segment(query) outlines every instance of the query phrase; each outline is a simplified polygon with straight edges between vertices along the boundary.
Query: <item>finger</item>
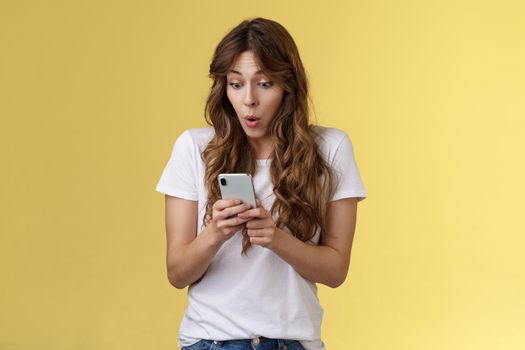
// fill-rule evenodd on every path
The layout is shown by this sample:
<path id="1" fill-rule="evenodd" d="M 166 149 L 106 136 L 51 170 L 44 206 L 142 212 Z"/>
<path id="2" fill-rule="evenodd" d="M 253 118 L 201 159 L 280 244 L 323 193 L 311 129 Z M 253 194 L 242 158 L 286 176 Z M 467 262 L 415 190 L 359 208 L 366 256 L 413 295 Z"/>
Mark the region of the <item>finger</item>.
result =
<path id="1" fill-rule="evenodd" d="M 216 210 L 220 211 L 232 206 L 240 204 L 242 202 L 238 199 L 227 199 L 229 200 L 220 199 L 215 202 L 212 207 L 215 211 Z"/>
<path id="2" fill-rule="evenodd" d="M 243 217 L 258 218 L 264 218 L 268 216 L 269 216 L 269 212 L 262 208 L 256 208 L 248 210 L 247 210 L 241 213 L 239 213 L 239 217 Z"/>
<path id="3" fill-rule="evenodd" d="M 242 204 L 232 207 L 225 209 L 228 210 L 233 215 L 235 215 L 250 209 L 252 209 L 252 208 L 251 204 L 247 203 L 240 203 Z"/>
<path id="4" fill-rule="evenodd" d="M 253 245 L 257 245 L 265 247 L 269 245 L 268 239 L 265 237 L 249 237 L 250 243 Z"/>
<path id="5" fill-rule="evenodd" d="M 263 229 L 249 229 L 248 228 L 247 233 L 250 237 L 261 237 L 265 236 L 265 230 Z"/>
<path id="6" fill-rule="evenodd" d="M 258 219 L 252 219 L 246 222 L 246 227 L 249 229 L 261 229 L 269 226 L 269 223 L 264 220 Z"/>
<path id="7" fill-rule="evenodd" d="M 238 214 L 239 213 L 249 209 L 252 206 L 249 204 L 241 203 L 241 204 L 225 208 L 219 211 L 214 209 L 213 214 L 213 218 L 217 218 L 222 220 Z"/>
<path id="8" fill-rule="evenodd" d="M 229 218 L 230 217 L 235 216 L 240 213 L 250 209 L 251 205 L 247 203 L 243 203 L 232 207 L 229 207 L 225 209 L 220 213 L 221 217 L 225 218 Z"/>
<path id="9" fill-rule="evenodd" d="M 248 219 L 237 217 L 239 216 L 236 216 L 231 218 L 223 220 L 222 220 L 217 223 L 217 227 L 220 228 L 234 227 L 235 226 L 244 225 L 247 220 L 248 222 Z"/>

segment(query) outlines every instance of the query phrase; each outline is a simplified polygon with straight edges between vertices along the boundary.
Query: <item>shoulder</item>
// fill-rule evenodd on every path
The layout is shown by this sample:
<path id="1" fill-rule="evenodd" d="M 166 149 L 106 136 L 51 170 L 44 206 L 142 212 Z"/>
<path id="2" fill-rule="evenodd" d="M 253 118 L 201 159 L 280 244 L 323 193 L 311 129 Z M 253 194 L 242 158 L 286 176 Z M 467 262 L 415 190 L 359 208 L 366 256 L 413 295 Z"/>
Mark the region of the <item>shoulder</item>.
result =
<path id="1" fill-rule="evenodd" d="M 215 133 L 213 127 L 208 127 L 204 128 L 191 128 L 187 129 L 177 138 L 176 142 L 184 144 L 187 148 L 193 148 L 201 150 L 204 149 L 209 142 L 213 137 Z"/>
<path id="2" fill-rule="evenodd" d="M 328 127 L 317 125 L 312 125 L 312 129 L 315 135 L 318 142 L 324 142 L 330 144 L 336 143 L 340 142 L 343 138 L 348 137 L 347 133 L 340 129 L 333 127 Z"/>
<path id="3" fill-rule="evenodd" d="M 344 143 L 352 145 L 349 137 L 347 133 L 340 129 L 333 127 L 327 127 L 316 125 L 312 125 L 312 130 L 314 133 L 316 142 L 319 146 L 320 150 L 329 160 L 333 158 L 337 150 Z"/>
<path id="4" fill-rule="evenodd" d="M 185 130 L 180 136 L 180 138 L 184 138 L 188 140 L 191 140 L 197 144 L 199 144 L 205 142 L 209 142 L 214 135 L 214 131 L 213 127 L 206 127 L 204 128 L 190 128 Z"/>

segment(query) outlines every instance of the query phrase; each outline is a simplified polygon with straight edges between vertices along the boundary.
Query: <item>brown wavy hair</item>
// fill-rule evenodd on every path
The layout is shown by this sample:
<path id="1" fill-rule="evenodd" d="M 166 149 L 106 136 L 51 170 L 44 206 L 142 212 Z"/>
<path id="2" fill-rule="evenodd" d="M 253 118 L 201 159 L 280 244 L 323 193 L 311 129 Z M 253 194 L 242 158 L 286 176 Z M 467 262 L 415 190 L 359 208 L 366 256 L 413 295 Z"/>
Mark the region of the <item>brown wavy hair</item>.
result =
<path id="1" fill-rule="evenodd" d="M 271 156 L 270 172 L 276 198 L 270 210 L 272 214 L 278 213 L 276 226 L 282 229 L 287 228 L 291 234 L 304 242 L 311 240 L 319 227 L 322 235 L 325 230 L 326 205 L 333 192 L 334 182 L 331 168 L 320 152 L 315 140 L 316 135 L 314 126 L 309 124 L 308 93 L 308 80 L 295 43 L 288 31 L 280 24 L 271 19 L 259 18 L 244 20 L 227 34 L 217 46 L 210 65 L 209 76 L 213 81 L 205 108 L 205 118 L 207 123 L 215 129 L 215 134 L 201 155 L 205 165 L 205 184 L 208 190 L 208 196 L 203 224 L 207 225 L 211 220 L 213 203 L 221 198 L 217 178 L 220 173 L 247 173 L 254 174 L 256 166 L 254 153 L 247 151 L 251 147 L 239 121 L 235 111 L 226 94 L 226 75 L 240 54 L 246 51 L 252 51 L 261 70 L 284 89 L 283 99 L 269 127 L 269 131 L 274 147 Z M 243 237 L 242 254 L 246 254 L 251 245 L 246 227 L 242 231 Z"/>

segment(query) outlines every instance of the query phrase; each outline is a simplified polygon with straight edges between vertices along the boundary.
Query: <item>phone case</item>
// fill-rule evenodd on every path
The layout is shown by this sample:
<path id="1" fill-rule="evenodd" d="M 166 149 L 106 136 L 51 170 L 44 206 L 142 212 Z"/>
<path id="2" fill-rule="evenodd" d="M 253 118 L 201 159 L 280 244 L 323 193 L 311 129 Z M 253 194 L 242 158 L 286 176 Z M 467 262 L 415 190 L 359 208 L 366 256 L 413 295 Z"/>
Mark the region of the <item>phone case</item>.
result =
<path id="1" fill-rule="evenodd" d="M 253 185 L 252 176 L 249 174 L 240 173 L 240 174 L 231 173 L 229 174 L 219 174 L 218 178 L 222 199 L 240 199 L 243 203 L 247 203 L 251 204 L 254 209 L 256 206 L 255 193 Z"/>

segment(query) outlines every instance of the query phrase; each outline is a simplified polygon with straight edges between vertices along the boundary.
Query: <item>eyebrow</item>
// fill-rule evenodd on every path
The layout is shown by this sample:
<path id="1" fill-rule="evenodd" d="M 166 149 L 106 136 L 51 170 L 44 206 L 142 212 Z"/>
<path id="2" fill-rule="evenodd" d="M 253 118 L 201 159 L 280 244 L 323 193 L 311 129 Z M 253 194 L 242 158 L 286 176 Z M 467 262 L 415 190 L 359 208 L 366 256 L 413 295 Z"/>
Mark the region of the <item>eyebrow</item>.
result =
<path id="1" fill-rule="evenodd" d="M 232 69 L 228 71 L 231 73 L 233 73 L 243 76 L 241 75 L 243 74 L 238 71 Z M 254 75 L 261 75 L 265 73 L 261 70 L 257 70 L 259 71 L 256 71 Z"/>

